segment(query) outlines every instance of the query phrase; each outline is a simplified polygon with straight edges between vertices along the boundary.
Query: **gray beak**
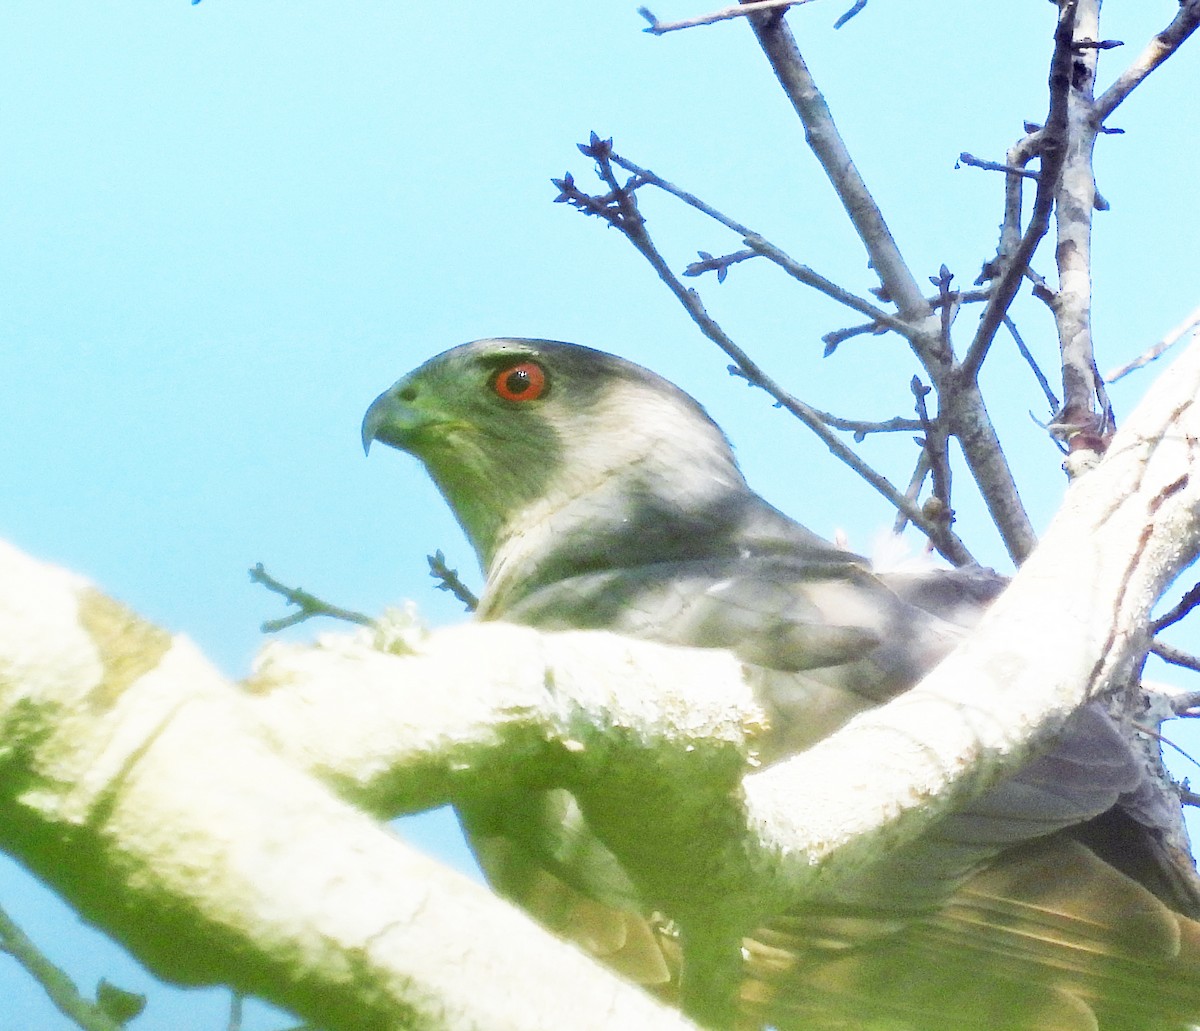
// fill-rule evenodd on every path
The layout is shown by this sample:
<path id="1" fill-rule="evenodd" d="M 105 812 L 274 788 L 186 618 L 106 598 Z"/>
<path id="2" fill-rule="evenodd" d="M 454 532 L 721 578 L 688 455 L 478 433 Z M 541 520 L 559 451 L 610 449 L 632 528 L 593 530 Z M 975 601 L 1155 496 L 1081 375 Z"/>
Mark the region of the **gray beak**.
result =
<path id="1" fill-rule="evenodd" d="M 361 436 L 364 453 L 368 455 L 372 442 L 376 440 L 380 431 L 387 421 L 387 413 L 391 403 L 392 390 L 390 389 L 375 399 L 366 412 L 361 427 Z"/>

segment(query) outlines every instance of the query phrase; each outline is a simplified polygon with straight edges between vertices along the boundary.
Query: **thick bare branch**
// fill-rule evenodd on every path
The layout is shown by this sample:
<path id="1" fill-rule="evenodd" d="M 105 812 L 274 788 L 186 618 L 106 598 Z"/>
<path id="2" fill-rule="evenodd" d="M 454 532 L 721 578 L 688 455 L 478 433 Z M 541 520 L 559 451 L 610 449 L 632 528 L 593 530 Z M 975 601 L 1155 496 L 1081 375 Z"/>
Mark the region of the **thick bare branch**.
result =
<path id="1" fill-rule="evenodd" d="M 44 565 L 0 545 L 0 726 L 7 749 L 0 784 L 0 846 L 64 895 L 87 919 L 114 934 L 159 975 L 185 983 L 221 983 L 268 999 L 331 1031 L 400 1027 L 444 1031 L 484 1028 L 685 1028 L 690 1024 L 555 940 L 481 887 L 409 850 L 377 822 L 341 800 L 275 749 L 248 697 L 229 684 L 186 642 L 146 624 L 75 577 Z M 353 662 L 342 668 L 342 684 L 354 679 Z"/>
<path id="2" fill-rule="evenodd" d="M 904 260 L 879 208 L 858 171 L 838 131 L 825 100 L 813 79 L 785 20 L 780 14 L 767 14 L 750 18 L 757 38 L 787 96 L 803 123 L 807 140 L 838 195 L 869 255 L 871 263 L 889 297 L 896 303 L 902 318 L 919 328 L 932 314 L 916 279 Z"/>
<path id="3" fill-rule="evenodd" d="M 958 443 L 991 517 L 1011 558 L 1018 563 L 1024 560 L 1036 546 L 1037 538 L 1018 492 L 1011 470 L 985 406 L 982 394 L 975 380 L 952 373 L 934 381 L 939 390 L 939 411 Z"/>
<path id="4" fill-rule="evenodd" d="M 1089 465 L 1104 449 L 1104 415 L 1096 412 L 1097 382 L 1091 326 L 1091 250 L 1092 218 L 1096 193 L 1092 165 L 1097 126 L 1092 117 L 1097 50 L 1089 49 L 1073 54 L 1071 68 L 1071 84 L 1068 98 L 1066 148 L 1056 195 L 1058 287 L 1054 305 L 1062 365 L 1063 406 L 1055 422 L 1070 452 L 1080 457 L 1068 460 L 1068 469 Z M 1099 32 L 1099 0 L 1079 0 L 1074 35 L 1076 39 L 1097 39 Z"/>
<path id="5" fill-rule="evenodd" d="M 771 808 L 772 838 L 802 837 L 814 845 L 804 858 L 820 867 L 840 850 L 851 865 L 881 843 L 869 844 L 871 815 L 851 815 L 850 794 L 883 801 L 902 840 L 921 832 L 929 813 L 902 791 L 911 783 L 928 784 L 938 796 L 977 789 L 989 763 L 1011 747 L 1021 751 L 1056 729 L 1083 699 L 1123 683 L 1148 644 L 1146 629 L 1151 606 L 1200 549 L 1200 481 L 1195 475 L 1200 437 L 1200 346 L 1195 346 L 1161 379 L 1114 439 L 1106 458 L 1092 474 L 1074 483 L 1040 546 L 970 640 L 905 697 L 853 720 L 843 732 L 791 760 L 745 779 L 752 810 L 761 797 L 783 798 L 790 785 L 790 803 Z M 962 735 L 963 751 L 931 749 L 927 728 L 956 726 Z M 903 756 L 917 757 L 924 775 L 915 782 Z M 848 749 L 850 734 L 863 731 L 862 751 Z M 793 866 L 790 872 L 808 882 L 813 872 Z M 1020 745 L 1010 733 L 1022 725 Z M 897 848 L 897 838 L 889 836 L 887 848 Z M 874 756 L 865 769 L 860 756 Z M 902 776 L 891 764 L 906 765 Z"/>

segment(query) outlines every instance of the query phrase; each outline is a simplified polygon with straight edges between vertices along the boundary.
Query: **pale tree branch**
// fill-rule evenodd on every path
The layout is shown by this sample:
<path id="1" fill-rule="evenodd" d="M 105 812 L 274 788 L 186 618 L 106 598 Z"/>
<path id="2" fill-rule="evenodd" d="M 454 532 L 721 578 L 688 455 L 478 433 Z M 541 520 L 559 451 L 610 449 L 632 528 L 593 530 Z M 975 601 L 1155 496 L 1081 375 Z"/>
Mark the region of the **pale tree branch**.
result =
<path id="1" fill-rule="evenodd" d="M 520 1028 L 681 1028 L 693 1026 L 557 941 L 480 886 L 411 851 L 376 821 L 345 802 L 274 748 L 249 696 L 224 680 L 187 641 L 153 628 L 70 574 L 42 565 L 5 545 L 0 550 L 0 726 L 7 749 L 0 777 L 0 846 L 71 902 L 87 920 L 116 936 L 156 974 L 186 984 L 220 983 L 273 1002 L 330 1031 L 401 1026 L 415 1029 Z M 342 667 L 340 683 L 354 682 L 356 663 Z"/>
<path id="2" fill-rule="evenodd" d="M 1076 50 L 1071 60 L 1071 78 L 1066 111 L 1067 125 L 1065 154 L 1056 193 L 1058 289 L 1053 303 L 1062 365 L 1063 405 L 1055 420 L 1056 432 L 1069 448 L 1067 468 L 1071 474 L 1090 466 L 1106 446 L 1106 413 L 1095 411 L 1099 382 L 1095 367 L 1091 322 L 1092 289 L 1091 272 L 1092 219 L 1096 194 L 1093 172 L 1093 157 L 1098 125 L 1093 118 L 1093 95 L 1098 53 L 1095 49 Z M 1078 0 L 1074 31 L 1075 40 L 1097 39 L 1099 34 L 1099 0 Z"/>
<path id="3" fill-rule="evenodd" d="M 1155 35 L 1139 55 L 1108 89 L 1097 99 L 1093 108 L 1093 118 L 1098 128 L 1144 79 L 1173 54 L 1200 25 L 1200 0 L 1183 0 L 1175 17 L 1165 29 Z"/>
<path id="4" fill-rule="evenodd" d="M 1079 702 L 1120 684 L 1137 665 L 1147 644 L 1147 624 L 1152 606 L 1171 581 L 1194 560 L 1200 545 L 1200 484 L 1194 474 L 1200 438 L 1200 346 L 1195 346 L 1157 383 L 1113 441 L 1107 457 L 1092 474 L 1074 484 L 1038 548 L 968 642 L 908 694 L 851 722 L 847 732 L 878 722 L 879 737 L 859 754 L 877 756 L 866 775 L 861 767 L 850 773 L 847 753 L 838 751 L 832 738 L 788 762 L 747 778 L 747 791 L 772 790 L 777 780 L 817 776 L 823 785 L 850 783 L 873 799 L 887 796 L 901 786 L 888 758 L 905 749 L 898 716 L 910 728 L 955 722 L 954 713 L 984 705 L 988 715 L 973 724 L 977 733 L 1001 735 L 975 753 L 965 779 L 950 752 L 930 759 L 927 772 L 939 785 L 939 799 L 979 775 L 985 756 L 1008 748 L 999 741 L 1018 724 L 1037 728 L 1019 749 L 1060 725 Z M 862 824 L 836 827 L 823 818 L 848 819 L 824 787 L 795 796 L 795 805 L 776 814 L 817 841 L 823 832 L 846 843 Z M 909 802 L 907 816 L 919 824 L 926 813 Z M 901 811 L 907 806 L 892 793 L 891 800 Z M 851 854 L 867 840 L 854 837 Z"/>

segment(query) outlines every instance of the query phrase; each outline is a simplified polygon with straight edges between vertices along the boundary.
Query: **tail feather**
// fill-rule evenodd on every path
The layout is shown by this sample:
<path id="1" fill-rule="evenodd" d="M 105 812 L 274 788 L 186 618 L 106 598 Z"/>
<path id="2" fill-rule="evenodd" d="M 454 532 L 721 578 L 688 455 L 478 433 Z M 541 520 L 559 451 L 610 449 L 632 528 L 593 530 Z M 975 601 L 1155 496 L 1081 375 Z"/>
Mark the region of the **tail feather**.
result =
<path id="1" fill-rule="evenodd" d="M 1060 837 L 1015 851 L 975 877 L 938 910 L 895 933 L 874 936 L 831 953 L 824 920 L 815 920 L 816 937 L 808 935 L 803 914 L 779 922 L 748 946 L 746 1009 L 777 1028 L 831 1029 L 893 1018 L 922 1031 L 960 1031 L 983 1028 L 1010 1031 L 1172 1031 L 1200 1022 L 1200 924 L 1177 913 L 1145 889 L 1069 838 Z"/>

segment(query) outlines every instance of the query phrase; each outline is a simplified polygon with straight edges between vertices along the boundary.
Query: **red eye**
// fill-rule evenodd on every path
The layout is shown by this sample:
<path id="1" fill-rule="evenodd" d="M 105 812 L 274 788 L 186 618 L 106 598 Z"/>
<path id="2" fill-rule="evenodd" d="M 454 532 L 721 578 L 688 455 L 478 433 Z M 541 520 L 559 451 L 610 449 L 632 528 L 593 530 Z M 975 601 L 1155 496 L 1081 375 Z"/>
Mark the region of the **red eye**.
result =
<path id="1" fill-rule="evenodd" d="M 503 369 L 493 379 L 493 388 L 498 396 L 508 401 L 521 402 L 536 400 L 544 393 L 546 386 L 546 377 L 544 369 L 534 361 L 525 361 Z"/>

